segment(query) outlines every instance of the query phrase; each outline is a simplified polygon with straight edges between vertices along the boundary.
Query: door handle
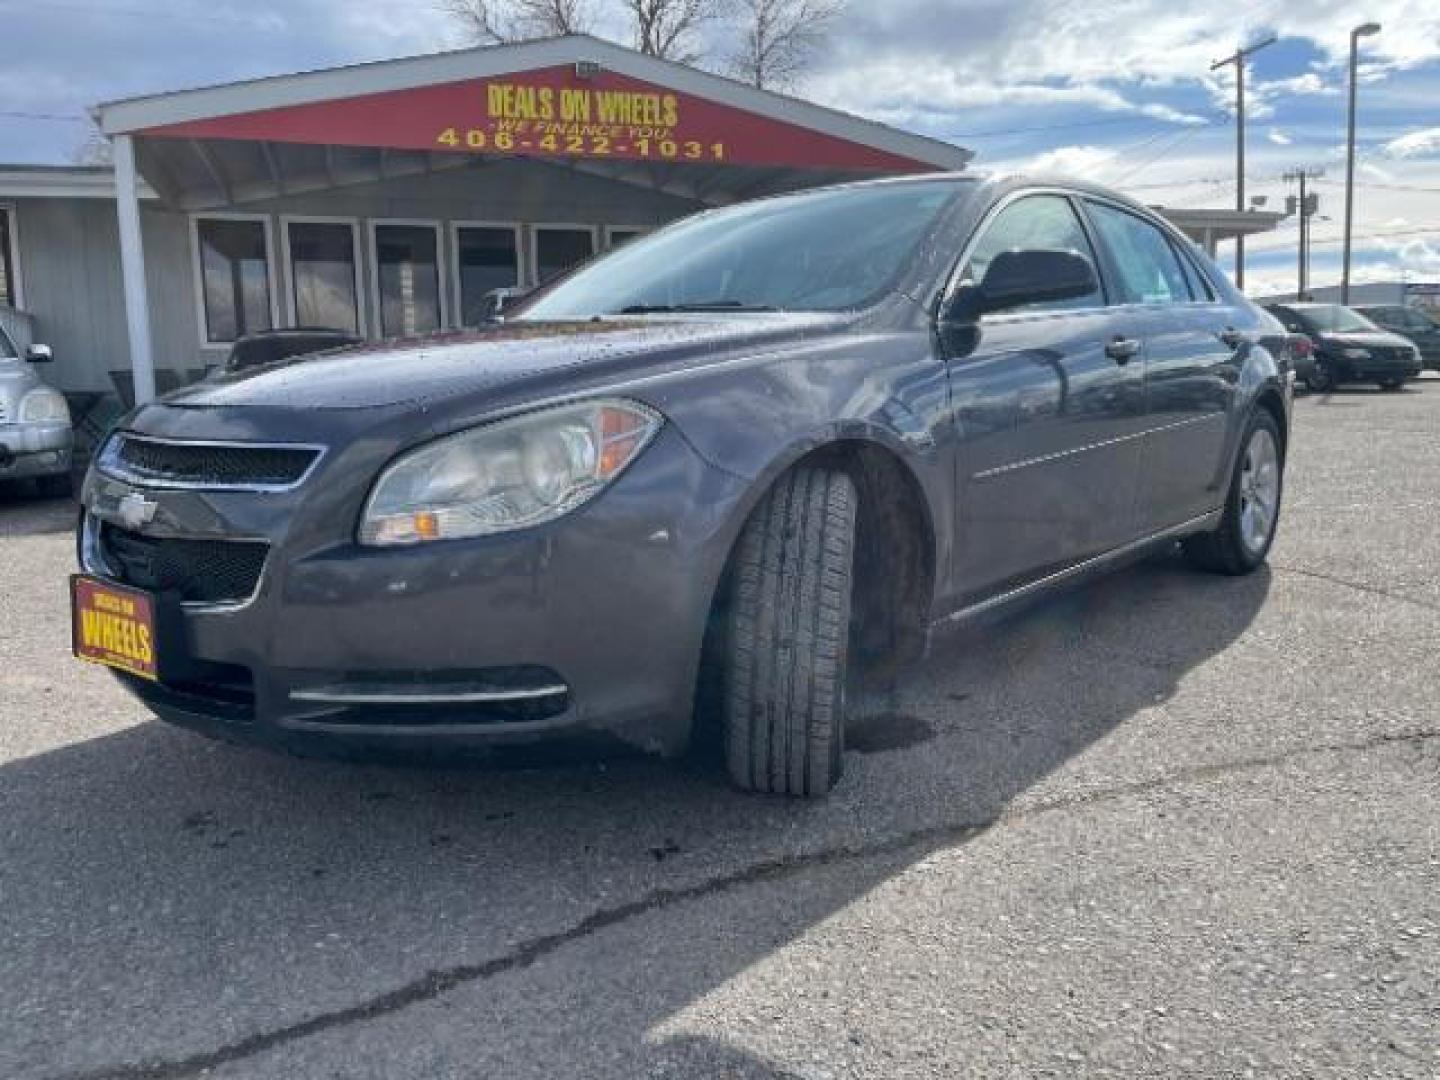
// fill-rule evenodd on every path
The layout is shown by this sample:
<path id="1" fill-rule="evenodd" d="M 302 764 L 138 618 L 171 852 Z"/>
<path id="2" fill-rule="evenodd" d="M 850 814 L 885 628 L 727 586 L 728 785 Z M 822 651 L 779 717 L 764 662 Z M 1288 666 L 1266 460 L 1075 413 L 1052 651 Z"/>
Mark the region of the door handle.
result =
<path id="1" fill-rule="evenodd" d="M 1234 349 L 1238 348 L 1244 343 L 1246 339 L 1244 334 L 1232 327 L 1228 327 L 1217 335 L 1220 341 L 1228 347 Z"/>
<path id="2" fill-rule="evenodd" d="M 1140 352 L 1141 344 L 1138 339 L 1117 337 L 1105 346 L 1105 354 L 1119 365 L 1123 365 Z"/>

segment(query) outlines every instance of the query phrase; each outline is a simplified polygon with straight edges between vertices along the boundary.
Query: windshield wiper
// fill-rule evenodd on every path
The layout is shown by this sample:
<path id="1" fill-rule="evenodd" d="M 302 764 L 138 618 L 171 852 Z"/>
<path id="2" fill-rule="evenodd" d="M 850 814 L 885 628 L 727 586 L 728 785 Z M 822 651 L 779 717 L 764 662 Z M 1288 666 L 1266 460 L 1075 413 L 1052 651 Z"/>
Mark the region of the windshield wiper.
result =
<path id="1" fill-rule="evenodd" d="M 712 301 L 687 303 L 672 305 L 648 305 L 642 304 L 630 305 L 620 309 L 616 314 L 646 314 L 669 313 L 708 312 L 776 312 L 778 308 L 767 305 L 751 305 L 731 298 Z"/>

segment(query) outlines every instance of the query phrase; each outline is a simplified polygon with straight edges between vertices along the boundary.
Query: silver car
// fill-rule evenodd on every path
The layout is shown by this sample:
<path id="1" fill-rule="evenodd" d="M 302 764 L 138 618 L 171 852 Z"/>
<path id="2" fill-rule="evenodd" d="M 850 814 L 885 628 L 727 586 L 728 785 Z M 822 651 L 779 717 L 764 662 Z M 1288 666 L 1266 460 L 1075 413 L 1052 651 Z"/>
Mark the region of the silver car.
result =
<path id="1" fill-rule="evenodd" d="M 70 493 L 73 433 L 69 410 L 63 394 L 41 382 L 31 365 L 51 362 L 54 357 L 49 347 L 41 344 L 28 345 L 23 358 L 12 338 L 0 326 L 0 481 L 34 478 L 44 494 L 61 495 Z"/>

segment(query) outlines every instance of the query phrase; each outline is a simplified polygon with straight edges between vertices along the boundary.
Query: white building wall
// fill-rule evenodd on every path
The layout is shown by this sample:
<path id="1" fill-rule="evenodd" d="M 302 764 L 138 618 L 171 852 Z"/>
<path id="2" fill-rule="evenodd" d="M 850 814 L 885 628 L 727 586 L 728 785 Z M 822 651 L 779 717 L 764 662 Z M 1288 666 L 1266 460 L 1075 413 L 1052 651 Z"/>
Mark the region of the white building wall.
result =
<path id="1" fill-rule="evenodd" d="M 508 222 L 523 226 L 523 246 L 528 253 L 531 229 L 537 224 L 566 223 L 647 231 L 701 208 L 693 201 L 546 163 L 508 160 L 254 202 L 224 209 L 268 217 L 274 241 L 271 255 L 281 324 L 286 322 L 288 275 L 282 263 L 281 218 L 289 215 L 357 218 L 361 232 L 362 279 L 367 298 L 374 283 L 367 236 L 370 220 L 398 218 L 437 221 L 442 227 L 442 255 L 449 278 L 453 262 L 450 221 Z M 106 198 L 16 198 L 21 242 L 19 256 L 25 284 L 25 307 L 34 316 L 36 339 L 53 345 L 57 361 L 46 377 L 64 391 L 108 394 L 127 379 L 129 367 L 115 204 Z M 204 345 L 196 290 L 191 215 L 146 202 L 141 210 L 155 367 L 161 390 L 189 381 L 224 358 L 229 346 Z"/>

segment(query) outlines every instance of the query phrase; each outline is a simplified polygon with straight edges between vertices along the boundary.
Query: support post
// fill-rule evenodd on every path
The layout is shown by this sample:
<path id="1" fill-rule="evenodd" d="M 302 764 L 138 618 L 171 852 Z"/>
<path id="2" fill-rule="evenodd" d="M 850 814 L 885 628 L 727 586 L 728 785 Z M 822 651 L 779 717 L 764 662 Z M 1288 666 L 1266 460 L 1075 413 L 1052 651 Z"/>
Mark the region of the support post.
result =
<path id="1" fill-rule="evenodd" d="M 113 137 L 113 150 L 122 275 L 134 399 L 137 406 L 155 398 L 155 380 L 149 318 L 149 310 L 133 144 L 132 136 L 122 134 Z"/>

